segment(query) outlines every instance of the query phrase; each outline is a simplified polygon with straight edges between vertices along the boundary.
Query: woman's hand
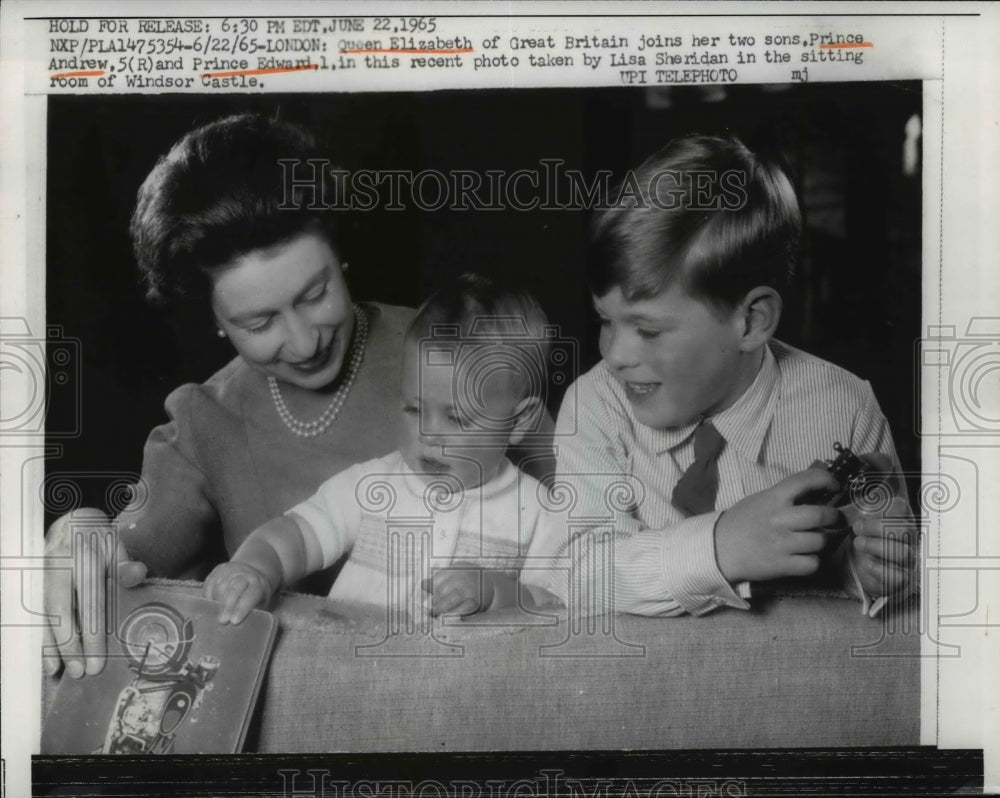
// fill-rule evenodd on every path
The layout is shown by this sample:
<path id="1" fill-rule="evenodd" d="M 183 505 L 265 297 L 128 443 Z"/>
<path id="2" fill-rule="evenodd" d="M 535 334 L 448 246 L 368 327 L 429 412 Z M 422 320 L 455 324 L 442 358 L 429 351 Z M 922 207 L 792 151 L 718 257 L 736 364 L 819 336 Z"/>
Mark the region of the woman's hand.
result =
<path id="1" fill-rule="evenodd" d="M 59 518 L 49 529 L 45 541 L 45 555 L 48 561 L 44 584 L 45 610 L 48 617 L 44 629 L 43 668 L 50 675 L 55 675 L 63 663 L 68 675 L 74 678 L 101 673 L 106 662 L 106 609 L 108 584 L 130 588 L 142 582 L 146 574 L 146 565 L 131 560 L 111 521 L 105 513 L 93 508 L 81 508 Z"/>
<path id="2" fill-rule="evenodd" d="M 222 603 L 223 607 L 218 620 L 220 624 L 239 624 L 254 608 L 266 606 L 277 588 L 262 571 L 246 562 L 230 561 L 219 565 L 210 573 L 204 584 L 206 598 Z"/>

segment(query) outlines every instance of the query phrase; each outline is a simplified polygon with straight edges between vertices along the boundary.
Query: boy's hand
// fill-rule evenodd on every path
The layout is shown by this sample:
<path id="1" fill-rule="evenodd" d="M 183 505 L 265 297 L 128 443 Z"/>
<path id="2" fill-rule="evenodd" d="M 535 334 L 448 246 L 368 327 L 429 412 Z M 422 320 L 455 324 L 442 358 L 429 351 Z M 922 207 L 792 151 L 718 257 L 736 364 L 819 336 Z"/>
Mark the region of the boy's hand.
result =
<path id="1" fill-rule="evenodd" d="M 835 489 L 838 481 L 825 469 L 811 468 L 788 477 L 770 489 L 748 496 L 723 513 L 717 521 L 715 532 L 716 557 L 723 576 L 730 582 L 767 580 L 790 576 L 804 576 L 814 573 L 819 567 L 821 551 L 828 539 L 822 528 L 835 526 L 840 518 L 840 512 L 833 507 L 814 505 L 795 505 L 796 499 L 804 493 L 817 489 Z"/>
<path id="2" fill-rule="evenodd" d="M 220 624 L 240 624 L 253 608 L 266 606 L 275 590 L 269 579 L 258 569 L 246 563 L 230 561 L 219 565 L 211 572 L 205 582 L 204 588 L 206 597 L 224 604 L 218 620 Z"/>
<path id="3" fill-rule="evenodd" d="M 487 573 L 480 567 L 470 563 L 456 563 L 451 568 L 435 571 L 432 577 L 423 580 L 422 588 L 431 595 L 431 615 L 436 616 L 448 614 L 453 615 L 470 615 L 484 610 L 490 606 L 493 600 L 493 584 Z"/>
<path id="4" fill-rule="evenodd" d="M 887 507 L 876 512 L 865 512 L 863 508 L 853 504 L 843 508 L 843 514 L 851 526 L 855 536 L 851 546 L 851 555 L 862 587 L 870 597 L 880 597 L 905 592 L 910 586 L 918 560 L 917 529 L 906 521 L 912 514 L 907 500 L 898 494 L 900 487 L 896 479 L 890 486 L 894 494 Z M 891 473 L 891 463 L 885 455 L 869 454 L 862 457 L 871 463 L 879 473 Z"/>

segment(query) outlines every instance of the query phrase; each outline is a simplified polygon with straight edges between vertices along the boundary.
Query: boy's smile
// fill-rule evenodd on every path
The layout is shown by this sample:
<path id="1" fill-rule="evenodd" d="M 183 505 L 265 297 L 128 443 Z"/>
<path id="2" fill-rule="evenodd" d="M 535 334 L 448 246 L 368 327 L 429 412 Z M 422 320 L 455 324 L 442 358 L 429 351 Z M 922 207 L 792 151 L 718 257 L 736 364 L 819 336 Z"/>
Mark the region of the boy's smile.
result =
<path id="1" fill-rule="evenodd" d="M 653 298 L 628 302 L 618 286 L 593 301 L 601 322 L 600 351 L 609 370 L 620 383 L 638 420 L 646 426 L 661 429 L 682 426 L 705 416 L 713 415 L 732 405 L 752 383 L 762 360 L 762 351 L 744 351 L 745 316 L 740 307 L 729 314 L 721 313 L 705 303 L 691 297 L 675 283 Z"/>

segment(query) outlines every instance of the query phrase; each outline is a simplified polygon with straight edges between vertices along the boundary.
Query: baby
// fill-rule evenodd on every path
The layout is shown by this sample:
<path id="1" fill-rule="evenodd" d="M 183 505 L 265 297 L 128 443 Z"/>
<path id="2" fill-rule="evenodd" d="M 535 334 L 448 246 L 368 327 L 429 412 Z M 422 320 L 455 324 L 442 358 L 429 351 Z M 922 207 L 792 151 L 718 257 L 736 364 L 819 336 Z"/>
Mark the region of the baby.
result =
<path id="1" fill-rule="evenodd" d="M 326 481 L 312 497 L 254 530 L 230 561 L 215 568 L 205 582 L 205 595 L 223 604 L 219 622 L 238 623 L 255 607 L 266 605 L 276 591 L 336 562 L 346 551 L 351 553 L 328 595 L 332 598 L 434 614 L 469 614 L 490 608 L 495 601 L 505 603 L 533 536 L 550 522 L 538 499 L 544 489 L 535 479 L 518 470 L 506 457 L 506 450 L 536 428 L 545 411 L 542 399 L 546 373 L 545 314 L 526 292 L 505 290 L 483 277 L 465 275 L 424 302 L 406 336 L 403 355 L 402 412 L 398 451 L 345 470 Z"/>

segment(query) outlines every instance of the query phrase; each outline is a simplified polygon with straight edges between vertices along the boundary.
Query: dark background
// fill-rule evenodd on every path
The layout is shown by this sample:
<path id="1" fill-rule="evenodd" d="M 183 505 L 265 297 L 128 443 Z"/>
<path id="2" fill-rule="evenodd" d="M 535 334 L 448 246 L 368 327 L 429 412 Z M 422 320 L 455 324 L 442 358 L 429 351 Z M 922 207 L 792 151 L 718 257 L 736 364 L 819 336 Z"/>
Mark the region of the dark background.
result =
<path id="1" fill-rule="evenodd" d="M 919 444 L 914 432 L 914 345 L 920 334 L 920 171 L 904 177 L 902 165 L 905 122 L 921 111 L 920 82 L 700 88 L 495 90 L 313 95 L 50 97 L 48 115 L 47 232 L 47 323 L 63 336 L 80 338 L 78 398 L 73 390 L 52 391 L 47 425 L 50 431 L 71 429 L 79 417 L 80 435 L 61 440 L 61 452 L 48 461 L 47 486 L 59 475 L 72 474 L 77 487 L 70 503 L 104 507 L 115 474 L 140 471 L 143 442 L 151 427 L 166 420 L 162 404 L 168 392 L 183 382 L 204 380 L 234 355 L 227 342 L 217 338 L 210 316 L 200 307 L 165 313 L 145 304 L 126 232 L 137 188 L 160 154 L 191 127 L 237 111 L 275 111 L 313 127 L 330 157 L 347 169 L 541 170 L 540 159 L 557 157 L 589 178 L 599 169 L 611 169 L 618 178 L 674 136 L 693 132 L 737 134 L 754 149 L 785 157 L 802 200 L 806 223 L 801 266 L 786 304 L 779 337 L 869 379 L 892 428 L 904 470 L 919 471 Z M 353 214 L 342 241 L 354 298 L 414 306 L 442 277 L 467 271 L 503 274 L 523 283 L 535 293 L 564 336 L 578 339 L 584 370 L 597 361 L 596 331 L 583 275 L 589 213 L 583 210 L 421 211 L 414 209 Z M 72 507 L 46 494 L 48 520 Z M 554 414 L 561 394 L 554 388 L 549 403 Z"/>

